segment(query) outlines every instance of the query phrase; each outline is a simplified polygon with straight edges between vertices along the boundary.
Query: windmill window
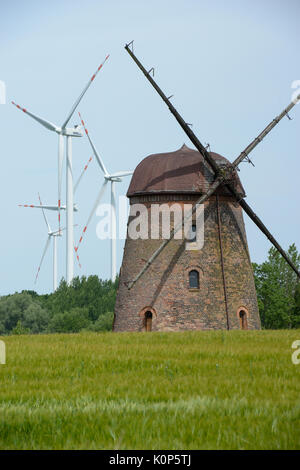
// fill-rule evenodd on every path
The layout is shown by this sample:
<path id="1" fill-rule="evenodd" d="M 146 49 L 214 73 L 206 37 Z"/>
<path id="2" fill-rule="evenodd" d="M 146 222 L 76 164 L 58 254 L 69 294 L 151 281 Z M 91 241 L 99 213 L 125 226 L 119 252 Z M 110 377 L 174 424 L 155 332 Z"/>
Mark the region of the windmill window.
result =
<path id="1" fill-rule="evenodd" d="M 196 223 L 194 223 L 190 226 L 189 233 L 187 239 L 188 242 L 191 243 L 195 243 L 196 241 L 197 228 Z"/>
<path id="2" fill-rule="evenodd" d="M 189 273 L 189 288 L 192 289 L 199 289 L 199 272 L 196 270 L 191 270 Z"/>

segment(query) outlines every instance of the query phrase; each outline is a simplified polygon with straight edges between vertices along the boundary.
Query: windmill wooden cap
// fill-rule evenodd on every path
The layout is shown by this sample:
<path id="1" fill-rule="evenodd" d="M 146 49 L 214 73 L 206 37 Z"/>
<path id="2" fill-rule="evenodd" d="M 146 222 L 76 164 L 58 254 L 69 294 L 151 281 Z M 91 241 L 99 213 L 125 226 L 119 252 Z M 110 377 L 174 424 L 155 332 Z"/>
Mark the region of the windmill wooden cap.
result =
<path id="1" fill-rule="evenodd" d="M 176 193 L 201 194 L 206 193 L 215 178 L 214 172 L 206 162 L 199 151 L 189 148 L 184 144 L 181 148 L 176 151 L 167 153 L 153 154 L 143 159 L 135 169 L 127 194 L 128 197 L 146 194 Z M 236 171 L 233 176 L 233 181 L 236 191 L 243 197 L 245 197 L 245 192 Z M 213 152 L 208 152 L 218 165 L 225 165 L 230 163 L 225 157 Z M 231 195 L 224 184 L 218 188 L 217 193 L 223 195 Z"/>

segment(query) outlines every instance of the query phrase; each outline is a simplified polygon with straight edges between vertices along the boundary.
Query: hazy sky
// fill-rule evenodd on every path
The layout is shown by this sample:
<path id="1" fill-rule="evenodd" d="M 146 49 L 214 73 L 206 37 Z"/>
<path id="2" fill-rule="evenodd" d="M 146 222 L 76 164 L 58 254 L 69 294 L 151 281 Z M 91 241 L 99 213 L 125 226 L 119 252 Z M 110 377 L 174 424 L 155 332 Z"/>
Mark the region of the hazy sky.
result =
<path id="1" fill-rule="evenodd" d="M 131 170 L 148 154 L 177 150 L 183 143 L 192 146 L 166 107 L 124 50 L 125 43 L 135 39 L 135 52 L 148 69 L 155 66 L 155 78 L 167 95 L 174 94 L 173 103 L 187 121 L 193 123 L 193 129 L 203 143 L 210 143 L 211 149 L 233 160 L 240 152 L 292 99 L 292 82 L 299 80 L 300 0 L 221 0 L 99 1 L 94 0 L 0 1 L 0 80 L 6 82 L 7 104 L 0 104 L 2 177 L 1 182 L 1 204 L 2 214 L 0 279 L 1 295 L 34 288 L 41 294 L 52 290 L 52 251 L 48 251 L 36 287 L 34 279 L 47 236 L 46 226 L 39 210 L 18 208 L 18 204 L 38 203 L 38 190 L 44 203 L 57 204 L 57 135 L 48 131 L 10 104 L 14 100 L 33 112 L 61 126 L 75 99 L 108 52 L 110 58 L 82 101 L 80 109 L 95 143 L 110 171 Z M 294 241 L 300 250 L 299 191 L 300 157 L 299 139 L 300 109 L 298 104 L 291 113 L 292 120 L 284 119 L 251 155 L 255 167 L 245 163 L 241 165 L 240 175 L 247 194 L 247 201 L 285 249 Z M 81 271 L 75 263 L 75 275 L 95 274 L 108 279 L 110 271 L 109 241 L 98 240 L 95 227 L 101 218 L 94 216 L 80 251 Z M 76 196 L 79 211 L 76 216 L 75 242 L 78 240 L 103 179 L 97 164 L 93 160 Z M 252 260 L 258 262 L 265 260 L 270 244 L 245 214 L 245 221 Z M 87 138 L 72 140 L 75 180 L 91 154 Z M 59 241 L 59 276 L 65 276 L 65 237 Z M 117 195 L 125 195 L 129 182 L 129 177 L 117 186 Z M 121 263 L 123 244 L 122 240 L 118 244 L 118 269 Z M 57 214 L 49 214 L 50 224 L 56 227 Z M 108 190 L 103 202 L 109 202 Z"/>

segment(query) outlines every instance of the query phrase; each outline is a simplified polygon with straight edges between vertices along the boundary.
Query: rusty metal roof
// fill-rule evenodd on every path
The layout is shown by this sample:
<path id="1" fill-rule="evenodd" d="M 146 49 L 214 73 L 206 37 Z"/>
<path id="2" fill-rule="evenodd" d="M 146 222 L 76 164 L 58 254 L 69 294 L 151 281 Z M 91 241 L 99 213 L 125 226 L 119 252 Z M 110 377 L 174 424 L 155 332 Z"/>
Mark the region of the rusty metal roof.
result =
<path id="1" fill-rule="evenodd" d="M 173 152 L 150 155 L 141 161 L 134 171 L 127 194 L 128 197 L 144 194 L 175 193 L 203 194 L 207 191 L 209 187 L 215 179 L 214 172 L 206 162 L 203 157 L 198 151 L 183 145 L 181 148 Z M 243 197 L 245 196 L 245 191 L 236 172 L 235 173 L 233 182 L 238 193 Z M 230 163 L 225 157 L 213 152 L 209 152 L 219 166 Z M 226 187 L 223 185 L 218 188 L 218 194 L 228 195 L 230 194 Z"/>

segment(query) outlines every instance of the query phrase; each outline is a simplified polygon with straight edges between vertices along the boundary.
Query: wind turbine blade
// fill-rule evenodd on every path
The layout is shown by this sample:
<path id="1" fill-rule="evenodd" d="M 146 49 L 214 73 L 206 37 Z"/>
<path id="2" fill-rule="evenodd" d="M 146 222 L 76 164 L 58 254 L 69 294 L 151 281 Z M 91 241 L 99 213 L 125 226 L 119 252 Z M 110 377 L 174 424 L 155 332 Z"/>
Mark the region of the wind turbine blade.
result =
<path id="1" fill-rule="evenodd" d="M 43 215 L 46 225 L 48 229 L 48 232 L 51 232 L 51 229 L 48 221 L 45 214 L 44 209 L 42 206 L 42 203 L 39 192 L 38 194 L 39 199 L 40 203 L 40 206 L 42 210 Z"/>
<path id="2" fill-rule="evenodd" d="M 81 244 L 83 237 L 84 233 L 85 233 L 92 218 L 103 195 L 106 188 L 107 182 L 107 180 L 105 180 L 100 190 L 94 205 L 90 214 L 87 222 L 83 229 L 82 234 L 79 240 L 77 247 L 75 247 L 75 252 L 77 252 L 80 244 Z"/>
<path id="3" fill-rule="evenodd" d="M 104 60 L 100 65 L 97 70 L 93 75 L 87 84 L 78 98 L 75 102 L 67 118 L 63 124 L 62 127 L 63 130 L 67 125 L 84 95 L 95 78 L 98 73 L 101 69 L 106 61 L 109 57 L 109 55 L 107 55 Z"/>
<path id="4" fill-rule="evenodd" d="M 62 178 L 62 170 L 64 155 L 64 139 L 63 135 L 59 134 L 58 153 L 58 221 L 59 229 L 60 231 L 60 227 L 61 215 L 60 213 L 61 209 L 61 198 Z"/>
<path id="5" fill-rule="evenodd" d="M 89 164 L 92 160 L 92 157 L 90 157 L 82 172 L 77 181 L 74 187 L 74 195 L 80 182 L 82 177 L 87 169 L 89 165 Z"/>
<path id="6" fill-rule="evenodd" d="M 75 255 L 78 262 L 78 263 L 80 270 L 82 267 L 82 266 L 80 262 L 79 256 L 76 248 L 74 244 Z"/>
<path id="7" fill-rule="evenodd" d="M 46 210 L 58 211 L 58 206 L 50 205 L 36 205 L 28 204 L 22 205 L 20 204 L 17 206 L 22 207 L 31 208 L 35 208 L 42 209 L 42 208 Z M 61 205 L 60 209 L 65 211 L 66 207 Z M 75 207 L 74 210 L 76 210 Z"/>
<path id="8" fill-rule="evenodd" d="M 81 120 L 81 122 L 85 130 L 85 132 L 87 136 L 96 158 L 98 163 L 105 175 L 105 176 L 109 176 L 109 174 L 106 169 L 104 164 L 93 143 L 89 135 L 88 131 L 82 118 L 80 113 L 78 113 Z"/>
<path id="9" fill-rule="evenodd" d="M 133 174 L 133 171 L 121 171 L 119 172 L 115 172 L 117 173 L 110 174 L 110 177 L 121 177 L 128 176 Z"/>
<path id="10" fill-rule="evenodd" d="M 13 101 L 12 100 L 12 104 L 16 106 L 17 108 L 21 110 L 25 113 L 29 115 L 31 117 L 49 130 L 58 132 L 59 130 L 59 128 L 55 125 L 49 121 L 43 119 L 31 113 L 26 109 L 17 104 Z"/>
<path id="11" fill-rule="evenodd" d="M 35 279 L 35 285 L 37 281 L 37 280 L 40 270 L 41 266 L 47 250 L 50 242 L 51 235 L 49 235 L 47 239 L 46 243 L 41 260 L 37 272 Z"/>

